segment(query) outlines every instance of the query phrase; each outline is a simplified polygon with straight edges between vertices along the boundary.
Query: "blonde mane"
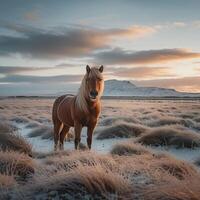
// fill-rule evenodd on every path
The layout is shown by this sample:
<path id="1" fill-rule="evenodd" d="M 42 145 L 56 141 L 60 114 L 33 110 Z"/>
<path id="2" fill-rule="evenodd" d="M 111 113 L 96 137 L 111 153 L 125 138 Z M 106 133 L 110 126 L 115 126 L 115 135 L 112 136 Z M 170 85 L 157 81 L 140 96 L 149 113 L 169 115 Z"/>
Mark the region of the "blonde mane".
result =
<path id="1" fill-rule="evenodd" d="M 77 107 L 82 111 L 87 114 L 89 113 L 89 107 L 88 109 L 87 99 L 86 101 L 88 93 L 89 92 L 88 89 L 86 82 L 88 76 L 90 76 L 102 79 L 103 80 L 103 75 L 102 74 L 99 70 L 100 69 L 96 67 L 92 67 L 90 72 L 85 74 L 85 75 L 82 80 L 81 85 L 79 89 L 78 93 L 76 97 L 76 102 L 75 102 Z M 98 100 L 99 100 L 103 93 L 104 85 L 104 81 L 103 81 L 101 83 L 101 88 L 100 88 Z"/>

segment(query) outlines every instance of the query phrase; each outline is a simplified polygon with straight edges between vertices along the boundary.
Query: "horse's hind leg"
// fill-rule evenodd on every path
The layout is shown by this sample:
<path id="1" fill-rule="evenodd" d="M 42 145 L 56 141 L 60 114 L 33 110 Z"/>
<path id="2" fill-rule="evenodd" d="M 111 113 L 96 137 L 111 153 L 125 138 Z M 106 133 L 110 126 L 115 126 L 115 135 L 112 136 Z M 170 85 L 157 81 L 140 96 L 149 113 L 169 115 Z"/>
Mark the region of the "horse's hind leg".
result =
<path id="1" fill-rule="evenodd" d="M 69 126 L 64 125 L 64 126 L 61 132 L 60 133 L 60 145 L 59 146 L 60 150 L 64 150 L 64 140 L 66 136 L 66 135 L 68 132 L 70 128 Z"/>
<path id="2" fill-rule="evenodd" d="M 56 152 L 58 144 L 60 138 L 60 134 L 62 126 L 62 123 L 61 122 L 57 120 L 58 121 L 54 122 L 54 149 Z"/>
<path id="3" fill-rule="evenodd" d="M 63 126 L 62 122 L 59 120 L 58 115 L 58 108 L 60 104 L 65 97 L 65 95 L 58 97 L 53 104 L 52 113 L 52 119 L 54 126 L 54 142 L 55 144 L 54 149 L 57 150 L 58 143 L 60 139 L 60 134 L 62 130 Z"/>

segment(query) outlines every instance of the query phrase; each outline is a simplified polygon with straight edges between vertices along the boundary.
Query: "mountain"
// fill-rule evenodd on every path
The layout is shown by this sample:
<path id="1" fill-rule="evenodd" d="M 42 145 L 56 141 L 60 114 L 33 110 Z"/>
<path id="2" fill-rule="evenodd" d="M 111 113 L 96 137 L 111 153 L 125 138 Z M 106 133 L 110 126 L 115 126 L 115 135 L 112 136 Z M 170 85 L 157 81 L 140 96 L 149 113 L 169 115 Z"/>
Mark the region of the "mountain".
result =
<path id="1" fill-rule="evenodd" d="M 194 97 L 200 97 L 200 93 L 195 93 L 179 92 L 173 89 L 164 88 L 154 87 L 140 87 L 133 84 L 132 82 L 124 80 L 123 81 L 112 79 L 114 80 L 109 80 L 105 81 L 104 97 L 105 96 L 132 96 L 151 97 L 171 97 L 169 96 L 178 97 L 187 97 L 185 96 Z"/>

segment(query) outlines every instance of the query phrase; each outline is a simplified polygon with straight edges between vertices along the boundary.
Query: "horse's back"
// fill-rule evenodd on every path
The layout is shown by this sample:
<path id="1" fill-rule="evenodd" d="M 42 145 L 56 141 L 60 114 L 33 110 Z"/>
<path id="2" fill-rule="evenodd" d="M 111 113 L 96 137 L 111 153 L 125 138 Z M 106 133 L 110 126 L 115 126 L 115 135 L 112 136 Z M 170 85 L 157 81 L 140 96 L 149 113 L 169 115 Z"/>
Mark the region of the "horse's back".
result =
<path id="1" fill-rule="evenodd" d="M 63 95 L 58 97 L 57 97 L 53 104 L 52 117 L 53 123 L 57 118 L 57 111 L 58 107 L 61 102 L 66 96 L 67 95 Z"/>
<path id="2" fill-rule="evenodd" d="M 55 100 L 53 107 L 53 119 L 55 115 L 57 119 L 66 125 L 71 126 L 75 125 L 74 124 L 72 113 L 74 105 L 74 101 L 75 97 L 74 95 L 63 95 L 59 97 Z"/>

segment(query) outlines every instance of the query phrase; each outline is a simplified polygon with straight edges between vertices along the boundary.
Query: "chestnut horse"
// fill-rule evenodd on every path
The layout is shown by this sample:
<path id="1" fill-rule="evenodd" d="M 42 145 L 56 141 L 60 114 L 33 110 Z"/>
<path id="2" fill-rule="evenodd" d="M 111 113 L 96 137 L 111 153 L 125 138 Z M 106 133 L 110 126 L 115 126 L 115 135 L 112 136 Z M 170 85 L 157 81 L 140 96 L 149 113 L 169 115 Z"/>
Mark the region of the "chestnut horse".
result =
<path id="1" fill-rule="evenodd" d="M 86 73 L 83 79 L 77 95 L 76 96 L 70 95 L 65 95 L 58 97 L 55 101 L 53 105 L 52 117 L 54 126 L 54 142 L 55 144 L 54 149 L 57 150 L 58 142 L 60 150 L 64 150 L 64 140 L 70 128 L 70 127 L 74 127 L 75 135 L 75 140 L 74 142 L 76 150 L 79 146 L 81 138 L 81 133 L 82 127 L 87 126 L 87 144 L 89 149 L 91 149 L 93 131 L 97 123 L 101 108 L 100 98 L 103 92 L 104 86 L 104 82 L 102 73 L 103 71 L 103 66 L 98 67 L 94 67 L 90 68 L 87 64 L 86 69 Z"/>

